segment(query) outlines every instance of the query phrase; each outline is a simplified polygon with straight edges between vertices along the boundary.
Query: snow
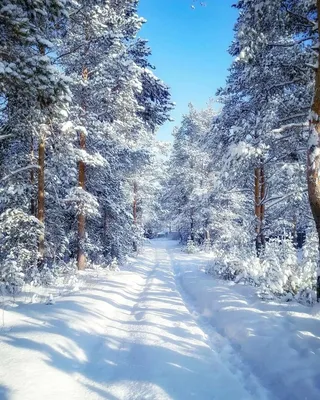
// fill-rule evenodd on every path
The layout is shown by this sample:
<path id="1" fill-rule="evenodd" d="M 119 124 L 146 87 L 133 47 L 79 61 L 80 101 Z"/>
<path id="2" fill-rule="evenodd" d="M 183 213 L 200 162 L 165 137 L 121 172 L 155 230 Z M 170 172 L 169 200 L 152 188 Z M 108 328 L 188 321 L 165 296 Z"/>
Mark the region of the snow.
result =
<path id="1" fill-rule="evenodd" d="M 182 289 L 188 301 L 193 304 L 195 314 L 200 322 L 206 326 L 217 351 L 223 354 L 230 352 L 235 353 L 242 361 L 247 368 L 254 373 L 264 387 L 270 391 L 273 399 L 311 400 L 320 398 L 320 390 L 318 366 L 320 362 L 320 310 L 319 306 L 307 307 L 297 303 L 264 302 L 259 299 L 252 287 L 214 279 L 204 272 L 206 261 L 203 255 L 184 255 L 175 253 L 175 267 Z"/>
<path id="2" fill-rule="evenodd" d="M 320 389 L 318 377 L 320 328 L 318 316 L 312 314 L 311 309 L 295 304 L 264 303 L 258 299 L 251 288 L 218 281 L 203 272 L 206 259 L 202 254 L 183 254 L 175 241 L 155 239 L 151 242 L 139 256 L 119 272 L 87 271 L 81 275 L 87 286 L 59 297 L 51 291 L 45 303 L 31 304 L 12 302 L 3 309 L 1 317 L 0 340 L 0 398 L 13 400 L 62 399 L 182 399 L 260 400 L 287 399 L 319 399 Z"/>

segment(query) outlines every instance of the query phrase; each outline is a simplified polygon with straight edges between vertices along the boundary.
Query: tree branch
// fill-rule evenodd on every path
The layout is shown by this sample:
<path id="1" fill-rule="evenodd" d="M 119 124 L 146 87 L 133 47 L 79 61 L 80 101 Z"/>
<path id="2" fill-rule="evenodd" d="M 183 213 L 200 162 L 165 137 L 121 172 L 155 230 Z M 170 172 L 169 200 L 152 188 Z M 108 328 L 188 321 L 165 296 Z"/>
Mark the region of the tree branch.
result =
<path id="1" fill-rule="evenodd" d="M 6 180 L 10 178 L 12 176 L 16 174 L 27 170 L 33 169 L 37 169 L 41 168 L 37 165 L 28 165 L 30 166 L 23 167 L 16 170 L 10 173 L 4 177 L 0 180 L 1 182 Z"/>

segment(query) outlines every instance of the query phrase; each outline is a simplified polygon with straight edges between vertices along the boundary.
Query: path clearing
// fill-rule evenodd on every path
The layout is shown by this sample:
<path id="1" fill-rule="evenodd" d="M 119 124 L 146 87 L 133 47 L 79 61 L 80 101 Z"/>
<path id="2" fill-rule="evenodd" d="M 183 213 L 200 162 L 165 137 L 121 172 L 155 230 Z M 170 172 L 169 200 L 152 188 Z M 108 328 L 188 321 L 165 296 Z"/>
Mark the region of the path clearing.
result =
<path id="1" fill-rule="evenodd" d="M 234 353 L 219 353 L 205 331 L 205 327 L 193 316 L 192 305 L 183 293 L 175 277 L 175 254 L 178 250 L 174 241 L 154 240 L 130 267 L 116 274 L 100 275 L 92 279 L 90 286 L 87 290 L 59 299 L 51 306 L 40 304 L 21 306 L 4 311 L 5 329 L 0 330 L 0 399 L 21 400 L 87 399 L 134 400 L 155 399 L 194 400 L 232 400 L 268 400 L 267 393 L 250 371 L 245 368 Z"/>

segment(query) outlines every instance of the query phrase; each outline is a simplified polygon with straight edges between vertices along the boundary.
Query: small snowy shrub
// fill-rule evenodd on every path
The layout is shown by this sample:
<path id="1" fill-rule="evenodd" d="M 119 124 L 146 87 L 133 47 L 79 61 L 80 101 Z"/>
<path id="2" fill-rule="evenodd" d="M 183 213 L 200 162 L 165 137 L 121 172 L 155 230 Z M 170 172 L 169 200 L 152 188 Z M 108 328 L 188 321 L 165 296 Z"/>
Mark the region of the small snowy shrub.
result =
<path id="1" fill-rule="evenodd" d="M 40 235 L 43 235 L 43 226 L 35 217 L 28 215 L 21 210 L 17 209 L 9 209 L 0 215 L 0 278 L 5 284 L 9 291 L 14 291 L 21 287 L 24 282 L 32 283 L 37 277 L 38 241 Z"/>
<path id="2" fill-rule="evenodd" d="M 281 239 L 276 239 L 268 241 L 264 250 L 260 258 L 256 255 L 255 249 L 251 246 L 240 246 L 236 242 L 223 245 L 222 242 L 217 241 L 213 247 L 213 258 L 207 266 L 206 272 L 226 280 L 231 280 L 237 283 L 246 283 L 254 286 L 259 287 L 259 296 L 265 299 L 272 299 L 276 296 L 281 296 L 286 302 L 295 299 L 303 303 L 312 304 L 315 299 L 316 265 L 317 255 L 317 238 L 314 232 L 308 236 L 304 247 L 302 251 L 298 251 L 295 247 L 291 238 Z"/>
<path id="3" fill-rule="evenodd" d="M 220 248 L 217 246 L 213 246 L 213 258 L 209 263 L 207 267 L 207 273 L 214 275 L 226 280 L 234 280 L 237 274 L 237 261 L 230 252 L 224 250 L 224 248 Z"/>
<path id="4" fill-rule="evenodd" d="M 197 252 L 197 247 L 195 245 L 194 241 L 189 237 L 188 241 L 187 242 L 186 248 L 185 249 L 186 253 L 191 254 L 193 254 Z"/>
<path id="5" fill-rule="evenodd" d="M 108 267 L 109 270 L 112 271 L 118 271 L 119 269 L 118 261 L 117 258 L 114 258 Z"/>
<path id="6" fill-rule="evenodd" d="M 244 283 L 258 286 L 260 283 L 261 272 L 263 268 L 259 259 L 251 248 L 244 248 L 241 250 L 235 246 L 228 249 L 214 246 L 213 251 L 213 258 L 209 263 L 206 270 L 207 273 L 214 275 L 222 279 L 234 281 L 237 283 Z"/>
<path id="7" fill-rule="evenodd" d="M 299 289 L 295 297 L 298 301 L 304 303 L 308 304 L 312 304 L 316 301 L 315 289 L 316 291 L 317 269 L 318 247 L 318 240 L 316 232 L 312 230 L 307 236 L 305 244 L 300 254 L 299 267 L 297 277 L 297 288 Z"/>
<path id="8" fill-rule="evenodd" d="M 260 286 L 263 278 L 265 266 L 264 262 L 259 259 L 256 254 L 255 249 L 250 248 L 245 252 L 243 253 L 243 257 L 240 263 L 240 267 L 238 271 L 238 275 L 236 276 L 235 281 L 237 283 L 243 282 L 249 284 L 253 286 Z"/>
<path id="9" fill-rule="evenodd" d="M 279 239 L 273 240 L 268 243 L 262 257 L 262 261 L 265 265 L 263 289 L 268 290 L 272 293 L 278 295 L 283 295 L 287 293 L 295 294 L 297 290 L 297 282 L 298 264 L 297 251 L 294 246 L 291 238 L 281 240 Z"/>
<path id="10" fill-rule="evenodd" d="M 9 293 L 13 295 L 18 293 L 21 289 L 24 283 L 24 274 L 21 267 L 12 256 L 8 256 L 2 263 L 1 268 L 1 279 L 4 283 L 4 287 Z"/>
<path id="11" fill-rule="evenodd" d="M 41 285 L 45 286 L 49 286 L 53 284 L 55 282 L 56 278 L 55 272 L 53 268 L 49 268 L 46 264 L 41 271 L 40 274 L 39 280 Z"/>

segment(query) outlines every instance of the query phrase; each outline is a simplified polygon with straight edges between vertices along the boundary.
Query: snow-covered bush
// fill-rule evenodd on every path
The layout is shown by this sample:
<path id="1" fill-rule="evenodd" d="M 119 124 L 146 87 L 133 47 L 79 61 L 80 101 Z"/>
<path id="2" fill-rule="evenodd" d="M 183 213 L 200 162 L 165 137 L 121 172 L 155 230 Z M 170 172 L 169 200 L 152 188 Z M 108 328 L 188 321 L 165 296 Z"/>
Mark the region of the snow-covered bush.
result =
<path id="1" fill-rule="evenodd" d="M 109 270 L 112 271 L 119 271 L 119 266 L 117 258 L 114 258 L 108 267 Z"/>
<path id="2" fill-rule="evenodd" d="M 277 239 L 269 241 L 262 256 L 261 263 L 265 266 L 261 272 L 263 275 L 263 289 L 268 290 L 274 294 L 281 295 L 288 293 L 296 294 L 297 288 L 297 277 L 299 269 L 297 251 L 294 246 L 291 238 L 287 239 Z"/>
<path id="3" fill-rule="evenodd" d="M 207 266 L 206 272 L 226 280 L 232 280 L 236 282 L 247 282 L 254 285 L 259 285 L 259 279 L 262 269 L 260 260 L 256 255 L 253 248 L 249 247 L 239 247 L 235 246 L 228 248 L 217 244 L 213 246 L 212 259 Z"/>
<path id="4" fill-rule="evenodd" d="M 12 255 L 10 255 L 2 262 L 1 269 L 1 273 L 0 277 L 1 277 L 2 284 L 5 290 L 14 295 L 20 291 L 24 283 L 24 274 L 21 267 Z"/>
<path id="5" fill-rule="evenodd" d="M 298 301 L 305 303 L 311 304 L 316 300 L 315 291 L 316 287 L 317 266 L 316 262 L 318 254 L 318 239 L 315 231 L 313 229 L 307 236 L 305 244 L 302 249 L 298 254 L 299 266 L 298 273 L 296 277 L 296 283 L 298 291 L 295 297 Z"/>
<path id="6" fill-rule="evenodd" d="M 212 258 L 206 268 L 206 273 L 214 275 L 222 279 L 234 281 L 236 283 L 243 283 L 259 287 L 259 296 L 265 299 L 270 299 L 275 297 L 282 297 L 287 301 L 295 299 L 298 301 L 310 304 L 314 302 L 315 295 L 314 294 L 316 278 L 316 267 L 317 239 L 314 231 L 308 237 L 303 249 L 296 250 L 292 238 L 276 239 L 268 241 L 262 255 L 258 257 L 253 247 L 241 248 L 236 246 L 232 248 L 227 249 L 222 246 L 219 247 L 219 243 L 214 245 L 212 253 Z"/>
<path id="7" fill-rule="evenodd" d="M 187 244 L 185 248 L 185 252 L 189 254 L 193 254 L 197 252 L 198 250 L 194 242 L 191 238 L 190 236 L 187 242 Z"/>
<path id="8" fill-rule="evenodd" d="M 0 278 L 10 292 L 18 290 L 22 285 L 24 281 L 30 283 L 37 280 L 38 242 L 40 235 L 43 235 L 43 225 L 34 217 L 27 214 L 23 211 L 18 209 L 9 209 L 0 215 Z"/>

